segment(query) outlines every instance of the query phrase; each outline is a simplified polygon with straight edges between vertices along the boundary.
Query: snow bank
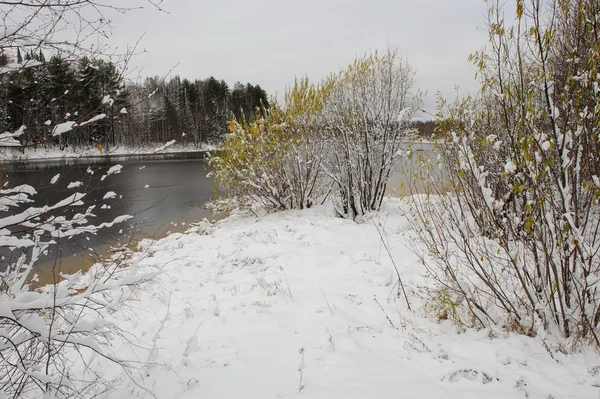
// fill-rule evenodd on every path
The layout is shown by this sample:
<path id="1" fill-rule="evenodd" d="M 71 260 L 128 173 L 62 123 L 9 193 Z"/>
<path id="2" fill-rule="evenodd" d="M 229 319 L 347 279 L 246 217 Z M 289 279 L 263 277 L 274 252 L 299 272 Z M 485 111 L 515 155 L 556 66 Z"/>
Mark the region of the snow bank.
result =
<path id="1" fill-rule="evenodd" d="M 164 271 L 155 281 L 129 293 L 138 305 L 106 316 L 145 345 L 146 350 L 123 345 L 115 349 L 118 355 L 150 363 L 135 381 L 160 398 L 280 398 L 299 395 L 306 398 L 560 398 L 598 398 L 600 359 L 591 351 L 569 356 L 548 349 L 541 340 L 489 329 L 458 334 L 451 324 L 430 319 L 423 310 L 422 287 L 427 284 L 422 266 L 406 246 L 405 234 L 410 234 L 400 213 L 404 203 L 398 199 L 386 199 L 383 210 L 358 223 L 334 217 L 330 208 L 318 207 L 303 211 L 289 211 L 256 218 L 236 214 L 213 225 L 205 221 L 184 234 L 174 234 L 156 242 L 143 241 L 133 263 L 133 268 Z M 394 269 L 381 243 L 373 221 L 382 227 L 415 312 L 409 312 L 403 298 L 398 296 Z M 113 397 L 145 397 L 150 395 L 125 378 L 116 387 Z M 122 371 L 115 365 L 103 364 L 104 377 L 118 377 Z M 302 372 L 302 391 L 300 395 L 300 368 Z"/>
<path id="2" fill-rule="evenodd" d="M 179 144 L 169 142 L 168 145 L 156 146 L 158 145 L 140 146 L 135 147 L 129 146 L 123 146 L 111 147 L 107 150 L 100 152 L 96 146 L 88 148 L 73 147 L 69 147 L 62 151 L 59 147 L 49 148 L 37 148 L 29 147 L 17 149 L 8 148 L 3 150 L 0 154 L 0 161 L 17 161 L 45 159 L 77 158 L 95 156 L 118 155 L 131 155 L 129 154 L 143 155 L 156 154 L 157 152 L 166 153 L 191 152 L 199 152 L 217 150 L 218 146 L 206 144 L 197 147 L 193 145 Z"/>

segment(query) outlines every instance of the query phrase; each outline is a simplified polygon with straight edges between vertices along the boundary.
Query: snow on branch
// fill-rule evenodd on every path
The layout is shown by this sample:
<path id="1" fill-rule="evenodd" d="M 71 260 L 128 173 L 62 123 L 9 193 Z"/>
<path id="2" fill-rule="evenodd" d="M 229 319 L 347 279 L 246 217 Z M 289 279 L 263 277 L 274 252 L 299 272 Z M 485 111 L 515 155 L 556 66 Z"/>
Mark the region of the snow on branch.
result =
<path id="1" fill-rule="evenodd" d="M 81 123 L 77 123 L 73 121 L 69 121 L 62 123 L 56 125 L 53 129 L 52 136 L 58 136 L 62 134 L 66 133 L 72 130 L 77 127 L 84 126 L 88 124 L 93 123 L 106 118 L 106 114 L 102 113 L 102 114 L 97 115 L 90 119 Z"/>
<path id="2" fill-rule="evenodd" d="M 14 147 L 21 146 L 21 143 L 17 140 L 14 138 L 21 136 L 24 132 L 26 128 L 24 125 L 18 129 L 14 132 L 7 132 L 0 134 L 0 147 Z"/>

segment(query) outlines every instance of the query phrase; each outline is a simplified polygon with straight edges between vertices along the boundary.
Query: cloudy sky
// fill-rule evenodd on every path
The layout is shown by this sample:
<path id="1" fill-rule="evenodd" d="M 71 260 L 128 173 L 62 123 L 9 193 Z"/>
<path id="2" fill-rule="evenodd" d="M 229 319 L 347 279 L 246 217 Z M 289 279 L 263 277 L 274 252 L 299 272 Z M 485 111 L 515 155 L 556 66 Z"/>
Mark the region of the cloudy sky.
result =
<path id="1" fill-rule="evenodd" d="M 212 76 L 223 79 L 231 85 L 237 81 L 259 84 L 270 94 L 280 93 L 298 76 L 308 75 L 312 80 L 319 80 L 342 68 L 369 49 L 384 48 L 389 44 L 398 47 L 417 71 L 417 88 L 428 93 L 424 106 L 427 111 L 435 112 L 435 92 L 440 91 L 445 97 L 454 98 L 456 85 L 463 94 L 475 90 L 474 69 L 467 61 L 468 54 L 485 45 L 487 35 L 483 32 L 485 4 L 483 0 L 256 0 L 221 0 L 217 1 L 189 0 L 164 0 L 163 5 L 168 12 L 163 13 L 151 8 L 111 17 L 114 21 L 113 37 L 120 46 L 134 42 L 145 33 L 139 48 L 148 51 L 134 58 L 131 66 L 142 67 L 142 76 L 156 75 L 163 76 L 174 67 L 173 73 L 191 79 L 202 79 Z"/>

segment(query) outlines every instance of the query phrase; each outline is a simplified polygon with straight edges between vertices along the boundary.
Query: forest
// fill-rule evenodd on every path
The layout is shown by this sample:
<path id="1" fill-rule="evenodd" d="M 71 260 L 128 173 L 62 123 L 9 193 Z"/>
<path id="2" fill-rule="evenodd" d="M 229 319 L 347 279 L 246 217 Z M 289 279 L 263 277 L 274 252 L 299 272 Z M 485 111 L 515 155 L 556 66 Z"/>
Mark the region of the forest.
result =
<path id="1" fill-rule="evenodd" d="M 190 80 L 177 76 L 167 79 L 158 76 L 145 78 L 135 82 L 125 78 L 123 72 L 113 63 L 100 58 L 81 57 L 74 60 L 66 59 L 58 55 L 48 56 L 41 51 L 35 53 L 31 51 L 23 55 L 18 48 L 13 59 L 4 52 L 0 58 L 0 131 L 14 132 L 26 125 L 23 135 L 19 137 L 21 148 L 42 146 L 49 147 L 59 146 L 63 149 L 99 145 L 106 149 L 122 145 L 133 147 L 176 140 L 183 145 L 198 146 L 203 143 L 214 143 L 222 141 L 222 136 L 227 130 L 227 122 L 233 114 L 236 118 L 248 117 L 255 108 L 262 106 L 269 108 L 269 100 L 266 92 L 259 85 L 235 83 L 232 88 L 223 80 L 211 77 L 201 80 Z M 3 67 L 14 61 L 18 63 L 35 62 L 35 66 L 4 72 Z M 54 134 L 57 125 L 72 122 L 76 128 L 64 134 Z M 84 123 L 93 119 L 95 123 Z"/>

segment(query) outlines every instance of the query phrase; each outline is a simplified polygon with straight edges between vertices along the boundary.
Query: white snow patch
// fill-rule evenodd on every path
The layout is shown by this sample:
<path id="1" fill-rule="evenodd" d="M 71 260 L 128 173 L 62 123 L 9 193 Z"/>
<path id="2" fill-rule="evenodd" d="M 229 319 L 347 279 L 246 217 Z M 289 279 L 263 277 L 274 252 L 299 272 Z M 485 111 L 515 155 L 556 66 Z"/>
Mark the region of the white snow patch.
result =
<path id="1" fill-rule="evenodd" d="M 91 123 L 101 120 L 105 118 L 106 118 L 106 114 L 102 113 L 102 114 L 97 115 L 86 121 L 78 125 L 80 126 L 84 126 Z"/>
<path id="2" fill-rule="evenodd" d="M 110 95 L 105 95 L 102 100 L 102 104 L 106 105 L 111 106 L 114 104 L 114 99 L 112 99 Z"/>
<path id="3" fill-rule="evenodd" d="M 331 208 L 318 206 L 302 211 L 289 211 L 257 217 L 237 213 L 215 224 L 205 221 L 195 224 L 186 234 L 176 233 L 158 241 L 142 240 L 139 253 L 131 255 L 131 271 L 163 271 L 154 281 L 141 289 L 123 290 L 121 295 L 140 305 L 116 310 L 106 316 L 130 336 L 140 338 L 148 348 L 118 346 L 120 357 L 143 360 L 148 365 L 134 383 L 125 379 L 114 387 L 113 397 L 129 397 L 141 385 L 160 398 L 274 398 L 306 396 L 312 398 L 450 398 L 597 398 L 598 356 L 592 349 L 568 356 L 554 350 L 549 353 L 541 337 L 533 338 L 505 332 L 501 329 L 458 333 L 448 321 L 439 322 L 425 313 L 420 287 L 430 284 L 424 267 L 408 248 L 406 219 L 401 215 L 408 205 L 399 199 L 385 199 L 383 210 L 370 215 L 375 223 L 385 227 L 385 237 L 408 292 L 413 311 L 409 311 L 397 289 L 394 268 L 371 221 L 359 223 L 335 217 Z M 118 365 L 95 357 L 90 366 L 102 363 L 102 371 L 108 376 L 118 376 L 122 372 Z M 300 395 L 300 369 L 303 375 Z M 126 283 L 128 275 L 118 280 Z"/>
<path id="4" fill-rule="evenodd" d="M 545 151 L 549 150 L 551 146 L 551 143 L 548 141 L 544 141 L 542 144 L 542 149 Z"/>
<path id="5" fill-rule="evenodd" d="M 56 125 L 53 130 L 52 135 L 53 136 L 57 136 L 65 133 L 70 131 L 75 127 L 77 126 L 76 122 L 72 121 L 68 121 Z"/>
<path id="6" fill-rule="evenodd" d="M 81 187 L 84 184 L 80 181 L 75 181 L 77 182 L 73 182 L 69 183 L 67 187 L 68 189 Z"/>
<path id="7" fill-rule="evenodd" d="M 516 166 L 511 160 L 507 160 L 506 165 L 505 163 L 504 169 L 507 174 L 513 174 L 516 170 Z"/>
<path id="8" fill-rule="evenodd" d="M 5 132 L 0 135 L 0 146 L 7 147 L 18 147 L 22 144 L 14 138 L 21 136 L 24 132 L 26 128 L 23 124 L 20 128 L 13 132 Z"/>

